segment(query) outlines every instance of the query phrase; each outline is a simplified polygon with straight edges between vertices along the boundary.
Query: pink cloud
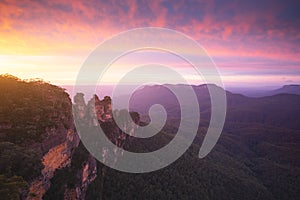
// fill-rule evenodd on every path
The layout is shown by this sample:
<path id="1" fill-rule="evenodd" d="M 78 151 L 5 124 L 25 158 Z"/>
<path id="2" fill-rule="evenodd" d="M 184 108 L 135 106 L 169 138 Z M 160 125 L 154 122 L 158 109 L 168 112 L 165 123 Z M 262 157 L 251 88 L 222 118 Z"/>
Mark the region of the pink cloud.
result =
<path id="1" fill-rule="evenodd" d="M 272 70 L 272 61 L 274 65 L 274 70 L 281 66 L 289 70 L 300 69 L 300 31 L 293 20 L 289 21 L 278 17 L 288 5 L 276 0 L 271 3 L 245 1 L 241 2 L 237 1 L 227 2 L 220 5 L 214 1 L 198 1 L 192 4 L 188 1 L 180 0 L 175 3 L 171 1 L 139 1 L 135 0 L 129 1 L 67 1 L 69 0 L 44 2 L 36 1 L 17 1 L 9 0 L 0 3 L 0 54 L 47 54 L 63 54 L 72 55 L 83 54 L 87 55 L 99 43 L 115 34 L 133 28 L 151 26 L 171 28 L 182 32 L 192 37 L 205 47 L 210 55 L 214 57 L 227 57 L 227 62 L 219 62 L 221 68 L 249 70 L 257 69 Z M 267 65 L 263 62 L 251 61 L 256 58 L 269 60 Z M 237 57 L 249 58 L 250 61 L 236 61 Z M 281 65 L 277 63 L 287 63 Z"/>

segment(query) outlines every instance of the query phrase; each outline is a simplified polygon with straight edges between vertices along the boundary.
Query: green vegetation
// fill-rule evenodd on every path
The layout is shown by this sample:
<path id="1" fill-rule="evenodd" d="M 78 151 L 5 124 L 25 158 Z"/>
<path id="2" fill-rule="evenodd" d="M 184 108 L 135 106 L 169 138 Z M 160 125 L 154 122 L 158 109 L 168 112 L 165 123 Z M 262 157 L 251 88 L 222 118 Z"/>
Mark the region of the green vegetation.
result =
<path id="1" fill-rule="evenodd" d="M 19 200 L 23 190 L 27 187 L 27 183 L 24 181 L 22 177 L 18 176 L 13 176 L 9 178 L 3 175 L 0 175 L 0 195 L 1 199 L 18 200 Z"/>
<path id="2" fill-rule="evenodd" d="M 87 160 L 89 154 L 87 150 L 85 148 L 81 142 L 77 148 L 76 148 L 72 157 L 71 166 L 67 168 L 60 169 L 55 172 L 55 176 L 51 179 L 51 186 L 49 190 L 46 193 L 43 198 L 44 200 L 63 199 L 65 190 L 67 188 L 75 188 L 79 180 L 77 179 L 77 175 L 78 171 L 82 168 L 82 163 L 86 160 Z"/>
<path id="3" fill-rule="evenodd" d="M 86 199 L 210 199 L 208 200 L 217 199 L 268 199 L 272 200 L 293 199 L 297 199 L 299 194 L 300 175 L 299 160 L 297 156 L 300 152 L 295 148 L 295 144 L 299 145 L 300 141 L 299 132 L 293 130 L 283 129 L 279 130 L 273 127 L 268 127 L 268 132 L 261 127 L 256 127 L 252 125 L 248 125 L 247 127 L 232 129 L 230 133 L 223 133 L 217 145 L 214 149 L 205 159 L 198 159 L 198 153 L 202 139 L 200 133 L 191 147 L 184 155 L 171 165 L 158 171 L 144 174 L 131 174 L 119 172 L 108 168 L 104 177 L 101 170 L 104 166 L 98 162 L 98 177 L 90 185 L 87 190 Z M 152 141 L 152 145 L 162 144 L 170 140 L 164 133 Z M 141 140 L 139 145 L 132 143 L 129 149 L 132 151 L 137 148 L 146 147 L 151 145 Z M 285 139 L 280 138 L 285 134 Z"/>
<path id="4" fill-rule="evenodd" d="M 190 148 L 177 161 L 163 169 L 154 172 L 142 174 L 132 174 L 120 172 L 109 168 L 97 161 L 97 178 L 87 187 L 86 199 L 119 199 L 205 199 L 209 200 L 232 199 L 253 199 L 288 200 L 299 199 L 300 189 L 300 162 L 299 158 L 300 134 L 295 124 L 300 120 L 297 116 L 285 117 L 299 108 L 298 96 L 279 96 L 265 99 L 246 101 L 245 97 L 229 95 L 229 114 L 222 135 L 212 152 L 203 159 L 198 159 L 198 152 L 208 125 L 208 121 L 201 121 L 198 134 Z M 41 163 L 42 152 L 38 146 L 47 136 L 47 129 L 61 127 L 68 128 L 71 117 L 71 103 L 69 97 L 62 89 L 39 80 L 24 81 L 9 75 L 0 75 L 0 199 L 19 199 L 33 179 L 39 175 L 42 168 Z M 89 153 L 81 142 L 79 146 L 74 150 L 70 166 L 56 171 L 52 179 L 50 188 L 44 195 L 43 199 L 63 199 L 66 188 L 73 189 L 80 184 L 78 174 L 89 157 Z M 144 139 L 127 136 L 123 148 L 133 152 L 150 152 L 156 150 L 169 143 L 178 129 L 179 120 L 174 116 L 160 133 L 150 138 Z M 121 132 L 114 121 L 100 124 L 110 141 L 115 142 Z M 96 139 L 98 132 L 88 126 L 90 134 L 86 137 L 97 145 Z M 288 101 L 291 108 L 283 108 L 273 112 L 277 104 Z M 138 113 L 132 111 L 130 114 L 134 121 L 139 121 L 140 117 Z M 121 119 L 126 111 L 122 110 L 120 114 Z M 262 106 L 257 107 L 257 101 Z M 105 101 L 110 101 L 108 96 Z M 28 194 L 32 197 L 36 194 Z"/>
<path id="5" fill-rule="evenodd" d="M 22 192 L 27 189 L 30 182 L 41 175 L 42 165 L 41 161 L 43 152 L 40 147 L 42 142 L 46 139 L 50 130 L 61 127 L 68 128 L 71 118 L 71 102 L 68 96 L 63 89 L 46 83 L 39 79 L 34 79 L 26 81 L 17 78 L 8 74 L 0 75 L 0 166 L 0 195 L 1 199 L 19 199 Z"/>
<path id="6" fill-rule="evenodd" d="M 297 199 L 299 194 L 300 176 L 299 150 L 300 138 L 299 131 L 295 130 L 262 125 L 263 124 L 227 123 L 218 143 L 210 154 L 203 159 L 198 159 L 198 152 L 207 128 L 207 123 L 202 122 L 193 144 L 184 155 L 171 165 L 158 171 L 142 174 L 132 174 L 120 172 L 109 168 L 98 162 L 97 167 L 98 177 L 89 185 L 85 196 L 87 200 L 118 199 L 203 199 L 211 200 L 230 199 L 249 199 L 284 200 Z M 124 149 L 134 152 L 149 152 L 160 148 L 171 141 L 179 121 L 174 120 L 166 125 L 161 133 L 146 139 L 129 138 L 129 142 L 124 145 Z M 64 190 L 59 190 L 72 184 L 76 171 L 72 165 L 72 173 L 65 169 L 61 172 L 56 173 L 50 189 L 47 193 L 47 199 L 62 197 Z M 119 131 L 114 122 L 100 124 L 107 136 L 113 141 Z M 72 164 L 79 164 L 83 162 L 84 157 L 73 155 Z M 80 145 L 80 151 L 84 151 L 84 146 Z M 54 192 L 60 191 L 61 197 Z M 77 178 L 73 183 L 79 183 Z M 75 161 L 77 156 L 81 160 Z M 77 172 L 81 167 L 77 166 Z"/>
<path id="7" fill-rule="evenodd" d="M 7 142 L 3 142 L 1 143 L 0 144 L 0 174 L 3 174 L 9 177 L 16 175 L 19 176 L 23 177 L 26 181 L 31 181 L 39 175 L 42 168 L 42 165 L 40 159 L 38 158 L 42 157 L 38 155 L 35 151 L 21 147 L 12 143 Z"/>
<path id="8" fill-rule="evenodd" d="M 1 141 L 8 141 L 16 144 L 20 144 L 32 141 L 36 142 L 40 142 L 45 138 L 46 128 L 55 127 L 62 123 L 63 125 L 67 127 L 71 118 L 71 102 L 68 96 L 63 89 L 44 82 L 38 79 L 27 81 L 23 81 L 11 75 L 0 75 L 0 94 L 1 92 L 0 101 L 0 137 Z"/>

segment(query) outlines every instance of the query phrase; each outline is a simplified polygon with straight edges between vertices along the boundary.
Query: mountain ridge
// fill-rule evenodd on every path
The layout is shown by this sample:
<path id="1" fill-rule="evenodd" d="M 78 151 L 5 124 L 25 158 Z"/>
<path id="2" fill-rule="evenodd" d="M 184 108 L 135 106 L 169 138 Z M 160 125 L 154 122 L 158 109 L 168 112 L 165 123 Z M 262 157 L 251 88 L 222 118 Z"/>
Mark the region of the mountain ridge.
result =
<path id="1" fill-rule="evenodd" d="M 131 104 L 136 101 L 137 108 L 147 114 L 147 108 L 157 101 L 164 104 L 171 118 L 159 133 L 149 139 L 134 139 L 134 129 L 139 125 L 146 125 L 140 119 L 139 113 L 129 112 L 130 116 L 135 122 L 129 124 L 128 111 L 124 110 L 115 111 L 110 108 L 113 100 L 108 97 L 101 100 L 96 96 L 85 104 L 83 94 L 78 94 L 72 104 L 70 98 L 62 89 L 39 82 L 24 87 L 14 83 L 19 79 L 13 78 L 9 82 L 15 88 L 14 92 L 1 84 L 0 88 L 3 94 L 0 109 L 0 139 L 1 157 L 0 174 L 0 194 L 7 199 L 19 199 L 19 197 L 31 199 L 76 199 L 80 200 L 89 199 L 226 199 L 261 199 L 278 200 L 297 199 L 299 194 L 300 176 L 300 163 L 298 157 L 300 153 L 300 134 L 298 126 L 294 127 L 299 121 L 299 95 L 281 94 L 270 97 L 256 98 L 251 98 L 238 94 L 226 92 L 228 99 L 228 114 L 222 134 L 213 150 L 204 159 L 199 159 L 198 153 L 207 130 L 210 117 L 210 97 L 205 85 L 193 87 L 200 105 L 201 119 L 197 135 L 190 148 L 177 160 L 169 166 L 154 172 L 142 174 L 133 174 L 121 172 L 111 169 L 95 159 L 78 139 L 77 132 L 72 132 L 74 123 L 69 124 L 71 115 L 71 105 L 74 109 L 75 116 L 91 136 L 95 133 L 90 126 L 96 127 L 99 123 L 112 143 L 123 150 L 117 154 L 112 153 L 114 162 L 118 161 L 118 156 L 122 156 L 122 151 L 127 150 L 140 153 L 154 151 L 166 145 L 172 140 L 180 122 L 180 116 L 178 102 L 173 93 L 160 86 L 160 90 L 151 86 L 138 91 L 133 95 Z M 126 135 L 114 122 L 113 113 L 121 117 L 124 121 L 123 125 L 129 129 L 133 136 Z M 39 129 L 34 128 L 41 120 L 46 127 L 55 125 L 62 128 L 45 131 L 44 126 Z M 40 148 L 40 143 L 45 144 L 38 156 L 31 151 Z M 22 127 L 29 131 L 20 133 L 18 127 Z M 60 138 L 57 140 L 47 140 L 48 136 Z M 181 85 L 168 85 L 174 87 L 185 87 Z M 14 108 L 13 114 L 7 108 Z M 93 136 L 92 142 L 97 142 Z M 27 138 L 29 142 L 23 142 Z"/>

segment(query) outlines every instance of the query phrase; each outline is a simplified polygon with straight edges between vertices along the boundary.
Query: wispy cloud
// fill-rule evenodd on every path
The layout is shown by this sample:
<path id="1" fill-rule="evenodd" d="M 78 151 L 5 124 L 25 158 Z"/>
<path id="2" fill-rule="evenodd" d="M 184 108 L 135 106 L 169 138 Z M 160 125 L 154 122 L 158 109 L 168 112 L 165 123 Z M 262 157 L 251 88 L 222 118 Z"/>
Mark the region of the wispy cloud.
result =
<path id="1" fill-rule="evenodd" d="M 17 1 L 7 0 L 0 2 L 0 54 L 23 55 L 43 55 L 86 56 L 100 42 L 117 33 L 133 28 L 151 26 L 171 28 L 182 32 L 192 37 L 205 47 L 210 55 L 215 59 L 221 71 L 234 70 L 236 74 L 272 74 L 284 71 L 288 74 L 293 74 L 300 76 L 299 70 L 300 66 L 300 1 L 292 0 L 285 1 L 277 0 L 268 0 L 264 1 L 254 0 L 239 1 L 235 0 L 196 1 L 192 0 L 166 1 L 139 1 L 135 0 L 129 1 L 66 1 Z M 58 59 L 52 63 L 59 63 Z"/>

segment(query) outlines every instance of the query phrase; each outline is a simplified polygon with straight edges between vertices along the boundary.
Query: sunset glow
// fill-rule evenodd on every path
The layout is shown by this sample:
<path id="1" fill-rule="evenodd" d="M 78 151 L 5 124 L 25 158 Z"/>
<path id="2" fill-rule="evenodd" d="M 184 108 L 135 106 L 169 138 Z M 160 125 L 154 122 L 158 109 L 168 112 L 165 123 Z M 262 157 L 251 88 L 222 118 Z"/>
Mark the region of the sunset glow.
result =
<path id="1" fill-rule="evenodd" d="M 51 1 L 14 1 L 9 0 L 0 2 L 0 74 L 9 73 L 24 79 L 31 78 L 41 78 L 52 83 L 64 85 L 74 84 L 78 71 L 85 59 L 93 49 L 102 42 L 116 34 L 129 29 L 152 26 L 173 29 L 181 32 L 191 37 L 204 47 L 215 62 L 226 86 L 261 86 L 295 84 L 300 84 L 300 2 L 295 0 L 283 1 L 249 1 L 191 1 L 187 0 L 179 1 Z M 198 83 L 194 76 L 189 73 L 189 66 L 168 61 L 174 65 L 178 66 L 182 72 L 186 71 L 186 77 L 193 83 Z M 136 64 L 136 57 L 131 59 L 127 59 L 128 63 L 121 66 L 126 70 L 130 63 Z M 116 82 L 113 75 L 107 78 L 106 82 L 111 83 Z M 148 58 L 139 57 L 139 63 Z M 161 55 L 162 60 L 167 58 Z"/>

